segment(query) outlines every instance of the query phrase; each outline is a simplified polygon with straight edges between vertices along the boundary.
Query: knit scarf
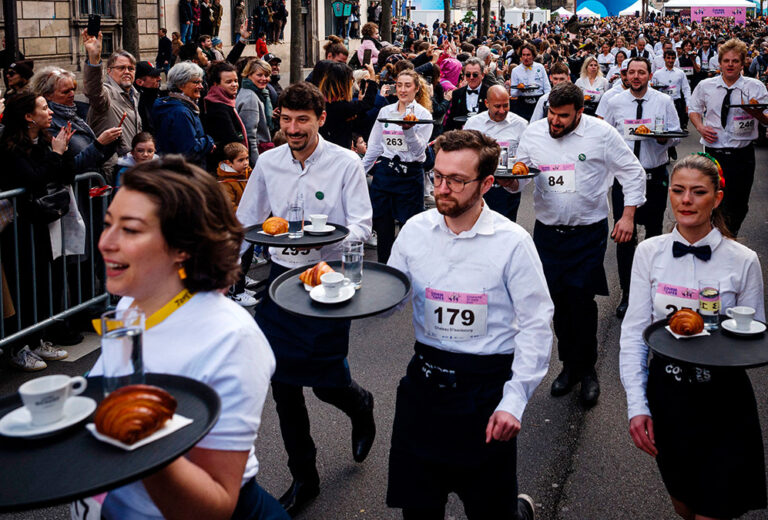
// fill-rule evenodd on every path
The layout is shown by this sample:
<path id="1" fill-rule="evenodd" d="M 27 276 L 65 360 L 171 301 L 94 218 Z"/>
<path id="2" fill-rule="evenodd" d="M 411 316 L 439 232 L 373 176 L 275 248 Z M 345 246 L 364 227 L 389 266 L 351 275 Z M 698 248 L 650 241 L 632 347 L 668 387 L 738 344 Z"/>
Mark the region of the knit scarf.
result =
<path id="1" fill-rule="evenodd" d="M 74 105 L 71 106 L 59 104 L 52 101 L 48 101 L 48 105 L 54 113 L 60 115 L 65 119 L 72 122 L 76 128 L 90 135 L 93 139 L 97 138 L 92 130 L 83 119 L 78 116 L 77 111 L 77 107 Z"/>
<path id="2" fill-rule="evenodd" d="M 199 115 L 200 111 L 199 107 L 195 101 L 191 98 L 180 92 L 174 92 L 170 92 L 168 97 L 178 99 L 185 102 L 190 105 L 190 107 L 195 113 Z"/>
<path id="3" fill-rule="evenodd" d="M 250 90 L 255 92 L 264 105 L 265 109 L 265 113 L 269 128 L 273 129 L 272 116 L 273 109 L 269 92 L 267 88 L 259 89 L 249 78 L 244 78 L 241 88 Z"/>
<path id="4" fill-rule="evenodd" d="M 232 96 L 224 89 L 218 85 L 213 85 L 209 90 L 205 98 L 208 103 L 218 103 L 226 105 L 232 108 L 232 111 L 240 125 L 245 146 L 248 147 L 246 129 L 239 115 L 235 109 L 235 102 L 236 98 Z"/>

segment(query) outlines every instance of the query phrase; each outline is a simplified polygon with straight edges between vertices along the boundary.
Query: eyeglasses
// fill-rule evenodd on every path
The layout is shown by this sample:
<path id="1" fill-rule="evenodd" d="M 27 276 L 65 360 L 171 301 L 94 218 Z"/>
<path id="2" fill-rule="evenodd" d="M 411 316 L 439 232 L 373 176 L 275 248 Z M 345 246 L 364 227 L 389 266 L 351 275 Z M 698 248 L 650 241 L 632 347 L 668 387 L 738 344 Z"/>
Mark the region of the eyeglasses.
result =
<path id="1" fill-rule="evenodd" d="M 203 85 L 203 81 L 201 80 L 192 80 L 187 83 L 191 83 L 194 85 L 198 86 Z"/>
<path id="2" fill-rule="evenodd" d="M 135 72 L 136 68 L 133 66 L 114 66 L 110 68 L 117 70 L 121 72 L 127 71 L 131 72 Z"/>
<path id="3" fill-rule="evenodd" d="M 473 72 L 475 73 L 465 73 L 465 76 L 468 77 L 477 78 L 481 76 L 481 73 Z"/>
<path id="4" fill-rule="evenodd" d="M 445 176 L 433 170 L 430 172 L 433 177 L 435 187 L 442 185 L 443 181 L 445 181 L 449 190 L 455 193 L 459 193 L 463 191 L 467 184 L 483 180 L 479 178 L 467 181 L 454 177 Z"/>

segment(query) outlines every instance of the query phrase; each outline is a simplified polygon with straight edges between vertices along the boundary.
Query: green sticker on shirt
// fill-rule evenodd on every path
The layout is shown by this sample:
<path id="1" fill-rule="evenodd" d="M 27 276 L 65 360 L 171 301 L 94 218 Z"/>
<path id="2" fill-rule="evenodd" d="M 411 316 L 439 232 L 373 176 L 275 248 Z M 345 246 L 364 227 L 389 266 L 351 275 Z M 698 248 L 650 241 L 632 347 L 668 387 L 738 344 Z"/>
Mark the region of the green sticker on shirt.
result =
<path id="1" fill-rule="evenodd" d="M 583 154 L 579 154 L 578 159 L 581 161 L 585 161 L 586 159 L 586 155 L 582 153 Z"/>
<path id="2" fill-rule="evenodd" d="M 324 198 L 324 193 L 321 191 L 317 191 L 315 195 L 318 200 L 323 200 Z"/>

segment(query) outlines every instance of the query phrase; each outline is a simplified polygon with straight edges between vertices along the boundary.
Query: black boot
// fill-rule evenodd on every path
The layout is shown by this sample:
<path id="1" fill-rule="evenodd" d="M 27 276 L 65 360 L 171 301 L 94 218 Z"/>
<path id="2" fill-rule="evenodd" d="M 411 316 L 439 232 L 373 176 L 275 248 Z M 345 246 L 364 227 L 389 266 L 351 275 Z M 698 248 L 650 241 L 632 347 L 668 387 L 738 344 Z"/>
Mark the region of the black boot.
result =
<path id="1" fill-rule="evenodd" d="M 616 315 L 619 319 L 623 319 L 627 311 L 628 307 L 628 292 L 624 291 L 620 302 L 616 309 Z"/>
<path id="2" fill-rule="evenodd" d="M 376 428 L 373 413 L 374 401 L 372 393 L 367 392 L 365 403 L 365 409 L 357 415 L 352 418 L 352 443 L 353 457 L 356 462 L 363 462 L 367 456 L 373 444 L 376 432 Z"/>
<path id="3" fill-rule="evenodd" d="M 561 372 L 551 386 L 551 396 L 558 397 L 568 394 L 573 387 L 578 383 L 578 377 L 574 370 L 564 365 Z"/>
<path id="4" fill-rule="evenodd" d="M 596 404 L 600 393 L 600 389 L 599 384 L 595 370 L 591 369 L 581 380 L 580 399 L 585 407 L 590 408 Z"/>
<path id="5" fill-rule="evenodd" d="M 313 499 L 319 495 L 319 478 L 315 472 L 314 476 L 310 476 L 305 479 L 294 478 L 288 490 L 279 499 L 280 504 L 292 518 L 304 509 Z"/>

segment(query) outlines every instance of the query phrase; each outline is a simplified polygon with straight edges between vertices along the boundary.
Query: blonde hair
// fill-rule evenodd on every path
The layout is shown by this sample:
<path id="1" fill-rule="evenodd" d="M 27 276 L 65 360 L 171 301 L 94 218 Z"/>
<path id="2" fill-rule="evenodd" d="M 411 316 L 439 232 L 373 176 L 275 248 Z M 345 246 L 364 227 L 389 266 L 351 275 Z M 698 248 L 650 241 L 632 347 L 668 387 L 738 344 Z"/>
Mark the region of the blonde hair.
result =
<path id="1" fill-rule="evenodd" d="M 271 75 L 272 69 L 270 65 L 265 61 L 261 59 L 257 58 L 253 58 L 248 61 L 242 71 L 241 76 L 245 78 L 249 77 L 250 75 L 259 70 L 264 71 L 267 75 Z"/>
<path id="2" fill-rule="evenodd" d="M 745 63 L 747 51 L 747 47 L 745 43 L 737 39 L 733 38 L 718 47 L 718 62 L 722 62 L 721 61 L 725 53 L 730 52 L 735 52 L 740 55 L 741 61 L 743 65 Z"/>
<path id="3" fill-rule="evenodd" d="M 410 76 L 417 87 L 417 93 L 416 91 L 415 101 L 431 112 L 432 110 L 432 101 L 425 84 L 418 73 L 411 69 L 407 69 L 400 72 L 397 76 L 397 78 L 404 75 Z"/>
<path id="4" fill-rule="evenodd" d="M 588 55 L 582 65 L 580 72 L 580 78 L 588 78 L 588 72 L 587 74 L 589 64 L 593 62 L 597 62 L 596 56 Z M 597 77 L 604 77 L 598 63 L 597 73 Z"/>

